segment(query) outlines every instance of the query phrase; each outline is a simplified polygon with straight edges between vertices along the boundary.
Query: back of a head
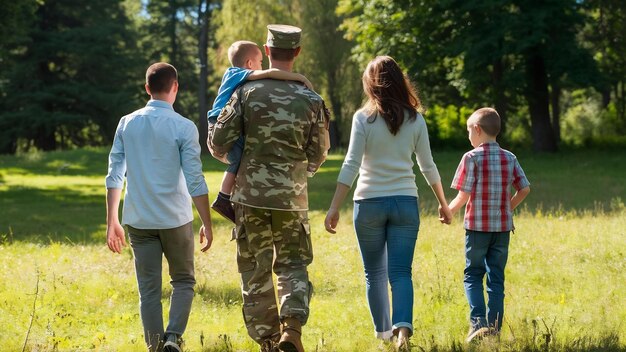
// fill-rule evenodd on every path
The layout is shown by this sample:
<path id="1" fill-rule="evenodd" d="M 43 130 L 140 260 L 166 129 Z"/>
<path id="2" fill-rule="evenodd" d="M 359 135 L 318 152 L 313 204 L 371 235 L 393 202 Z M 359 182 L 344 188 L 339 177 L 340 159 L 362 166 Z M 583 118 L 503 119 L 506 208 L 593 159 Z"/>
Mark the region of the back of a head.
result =
<path id="1" fill-rule="evenodd" d="M 228 58 L 231 66 L 236 67 L 244 67 L 248 59 L 251 59 L 258 49 L 260 50 L 256 43 L 249 41 L 242 41 L 235 41 L 228 49 Z"/>
<path id="2" fill-rule="evenodd" d="M 495 109 L 486 107 L 487 108 L 481 108 L 475 111 L 472 115 L 475 116 L 475 123 L 480 126 L 483 131 L 489 135 L 495 137 L 500 133 L 501 125 L 501 120 L 499 115 Z"/>
<path id="3" fill-rule="evenodd" d="M 364 71 L 362 79 L 364 91 L 368 99 L 365 107 L 368 112 L 373 115 L 372 121 L 375 120 L 376 113 L 380 114 L 384 119 L 391 133 L 395 135 L 403 123 L 404 119 L 405 110 L 417 112 L 421 110 L 421 102 L 418 97 L 416 90 L 397 64 L 394 59 L 388 56 L 378 56 L 369 63 Z M 410 114 L 408 119 L 414 119 L 416 114 Z"/>
<path id="4" fill-rule="evenodd" d="M 269 49 L 269 56 L 271 60 L 278 61 L 292 61 L 296 58 L 297 51 L 300 46 L 301 34 L 301 29 L 295 26 L 280 24 L 272 24 L 267 26 L 268 32 L 266 44 Z"/>
<path id="5" fill-rule="evenodd" d="M 150 90 L 151 94 L 168 93 L 171 89 L 173 84 L 177 81 L 177 70 L 171 65 L 167 63 L 163 62 L 159 62 L 151 65 L 146 72 L 146 83 Z"/>

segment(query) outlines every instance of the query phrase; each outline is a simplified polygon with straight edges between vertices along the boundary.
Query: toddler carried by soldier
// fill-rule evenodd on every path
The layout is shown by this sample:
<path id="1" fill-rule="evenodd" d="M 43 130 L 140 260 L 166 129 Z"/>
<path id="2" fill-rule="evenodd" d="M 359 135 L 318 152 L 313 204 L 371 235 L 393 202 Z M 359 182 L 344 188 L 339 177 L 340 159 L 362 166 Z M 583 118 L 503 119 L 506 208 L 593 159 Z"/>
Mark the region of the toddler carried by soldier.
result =
<path id="1" fill-rule="evenodd" d="M 314 89 L 306 77 L 300 74 L 277 69 L 262 70 L 262 61 L 263 57 L 260 48 L 252 41 L 237 41 L 232 44 L 228 51 L 228 58 L 232 66 L 225 70 L 213 107 L 207 114 L 210 130 L 214 128 L 217 118 L 227 103 L 235 89 L 246 81 L 265 79 L 271 79 L 297 81 L 303 82 L 310 90 Z M 234 222 L 234 212 L 230 200 L 240 162 L 244 144 L 244 136 L 240 137 L 233 145 L 232 148 L 221 160 L 229 165 L 223 176 L 220 191 L 211 206 L 217 213 Z"/>
<path id="2" fill-rule="evenodd" d="M 307 267 L 314 260 L 308 214 L 307 175 L 314 173 L 326 158 L 329 145 L 328 128 L 329 115 L 322 98 L 313 91 L 296 82 L 266 79 L 261 81 L 247 82 L 237 88 L 209 134 L 210 150 L 216 158 L 223 157 L 243 132 L 246 136 L 244 152 L 231 199 L 234 205 L 236 225 L 233 235 L 237 245 L 237 264 L 241 279 L 243 303 L 243 318 L 249 334 L 261 347 L 261 351 L 305 351 L 301 340 L 302 328 L 308 320 L 312 285 L 309 281 Z M 270 67 L 291 71 L 300 50 L 301 29 L 286 25 L 269 25 L 265 52 L 269 55 Z M 272 271 L 277 275 L 278 301 L 275 292 Z"/>

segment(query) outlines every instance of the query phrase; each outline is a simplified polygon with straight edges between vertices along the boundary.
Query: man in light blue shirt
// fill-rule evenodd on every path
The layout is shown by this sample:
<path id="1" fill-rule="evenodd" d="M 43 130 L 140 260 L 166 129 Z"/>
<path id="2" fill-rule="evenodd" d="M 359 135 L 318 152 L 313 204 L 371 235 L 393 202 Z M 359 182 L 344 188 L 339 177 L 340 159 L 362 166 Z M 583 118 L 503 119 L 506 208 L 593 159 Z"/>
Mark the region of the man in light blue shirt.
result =
<path id="1" fill-rule="evenodd" d="M 172 107 L 178 91 L 177 73 L 174 67 L 166 63 L 157 63 L 150 66 L 146 73 L 146 92 L 152 97 L 145 107 L 121 118 L 118 125 L 109 157 L 109 169 L 106 177 L 107 197 L 107 245 L 112 252 L 119 253 L 126 244 L 124 231 L 118 216 L 121 193 L 126 177 L 126 190 L 122 219 L 127 228 L 135 260 L 135 267 L 139 291 L 141 317 L 144 328 L 144 337 L 150 351 L 180 352 L 180 340 L 188 321 L 195 286 L 192 219 L 191 201 L 196 205 L 202 224 L 199 233 L 202 253 L 209 249 L 213 238 L 210 217 L 207 186 L 203 176 L 200 155 L 199 134 L 194 123 L 175 112 Z M 171 278 L 172 292 L 168 326 L 164 331 L 161 302 L 162 262 L 163 254 L 167 259 Z"/>

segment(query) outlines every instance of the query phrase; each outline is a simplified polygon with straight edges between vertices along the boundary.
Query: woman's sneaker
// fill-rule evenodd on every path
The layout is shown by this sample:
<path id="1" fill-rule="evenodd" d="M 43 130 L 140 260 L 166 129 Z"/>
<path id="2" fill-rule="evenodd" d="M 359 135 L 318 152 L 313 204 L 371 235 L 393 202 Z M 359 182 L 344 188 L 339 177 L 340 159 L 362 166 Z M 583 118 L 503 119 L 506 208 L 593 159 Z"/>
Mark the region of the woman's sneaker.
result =
<path id="1" fill-rule="evenodd" d="M 170 334 L 166 334 L 167 338 L 163 346 L 162 352 L 182 352 L 182 350 L 180 346 L 181 343 L 182 345 L 182 339 L 175 335 Z"/>

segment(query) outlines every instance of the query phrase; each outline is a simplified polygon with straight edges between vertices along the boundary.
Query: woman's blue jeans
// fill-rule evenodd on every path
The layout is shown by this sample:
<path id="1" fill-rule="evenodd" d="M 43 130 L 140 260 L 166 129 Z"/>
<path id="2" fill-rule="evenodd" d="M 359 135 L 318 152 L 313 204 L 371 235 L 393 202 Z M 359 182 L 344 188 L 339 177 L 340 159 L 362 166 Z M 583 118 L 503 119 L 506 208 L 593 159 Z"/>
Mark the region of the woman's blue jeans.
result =
<path id="1" fill-rule="evenodd" d="M 466 266 L 464 272 L 464 286 L 470 309 L 470 321 L 471 329 L 475 330 L 482 327 L 492 327 L 499 331 L 502 325 L 504 314 L 504 291 L 505 267 L 507 262 L 510 237 L 510 232 L 482 232 L 466 230 L 466 243 L 465 247 L 466 257 Z M 487 307 L 485 304 L 483 282 L 486 273 L 486 281 L 488 300 Z"/>
<path id="2" fill-rule="evenodd" d="M 417 198 L 412 196 L 387 196 L 354 201 L 354 224 L 360 250 L 364 265 L 366 285 L 366 294 L 377 337 L 385 340 L 392 336 L 392 332 L 401 327 L 406 327 L 413 333 L 412 319 L 413 305 L 412 265 L 415 246 L 420 223 Z M 391 287 L 392 299 L 391 321 L 388 288 L 389 283 Z"/>

